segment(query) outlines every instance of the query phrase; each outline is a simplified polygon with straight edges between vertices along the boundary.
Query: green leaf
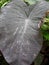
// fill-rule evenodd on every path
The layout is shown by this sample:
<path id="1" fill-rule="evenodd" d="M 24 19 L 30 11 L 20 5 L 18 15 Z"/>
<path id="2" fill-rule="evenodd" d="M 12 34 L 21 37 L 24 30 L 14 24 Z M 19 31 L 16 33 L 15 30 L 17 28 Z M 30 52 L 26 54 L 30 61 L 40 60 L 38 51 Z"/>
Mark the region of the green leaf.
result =
<path id="1" fill-rule="evenodd" d="M 49 1 L 49 0 L 45 0 L 48 1 Z"/>
<path id="2" fill-rule="evenodd" d="M 44 24 L 46 21 L 48 23 L 49 22 L 49 18 L 44 18 L 43 22 L 44 20 Z"/>
<path id="3" fill-rule="evenodd" d="M 44 39 L 49 41 L 49 16 L 43 19 L 43 23 L 41 27 L 41 30 L 43 34 Z"/>
<path id="4" fill-rule="evenodd" d="M 49 26 L 45 24 L 43 24 L 41 28 L 43 31 L 49 30 Z"/>
<path id="5" fill-rule="evenodd" d="M 24 2 L 26 2 L 30 5 L 31 5 L 35 4 L 37 0 L 24 0 Z"/>
<path id="6" fill-rule="evenodd" d="M 3 7 L 9 2 L 5 2 L 2 6 Z"/>
<path id="7" fill-rule="evenodd" d="M 49 40 L 49 33 L 45 33 L 44 36 L 45 39 L 48 40 Z"/>
<path id="8" fill-rule="evenodd" d="M 10 0 L 0 0 L 0 8 L 5 6 L 9 1 L 10 3 Z"/>

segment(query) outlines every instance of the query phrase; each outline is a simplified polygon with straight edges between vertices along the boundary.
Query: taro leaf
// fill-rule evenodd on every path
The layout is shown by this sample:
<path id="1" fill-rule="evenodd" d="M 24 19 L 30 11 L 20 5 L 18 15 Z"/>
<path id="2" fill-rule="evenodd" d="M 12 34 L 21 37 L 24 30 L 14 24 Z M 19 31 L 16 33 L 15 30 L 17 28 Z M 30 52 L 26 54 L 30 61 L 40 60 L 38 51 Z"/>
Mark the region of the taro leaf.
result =
<path id="1" fill-rule="evenodd" d="M 29 6 L 31 5 L 27 6 L 22 0 L 13 0 L 13 1 L 3 8 L 1 9 L 0 20 L 0 49 L 4 56 L 7 62 L 11 65 L 30 65 L 34 60 L 38 54 L 42 46 L 42 41 L 43 43 L 42 36 L 40 30 L 38 26 L 42 17 L 46 11 L 47 10 L 49 9 L 49 3 L 48 3 L 45 1 L 41 1 L 37 3 L 33 6 L 34 5 Z"/>

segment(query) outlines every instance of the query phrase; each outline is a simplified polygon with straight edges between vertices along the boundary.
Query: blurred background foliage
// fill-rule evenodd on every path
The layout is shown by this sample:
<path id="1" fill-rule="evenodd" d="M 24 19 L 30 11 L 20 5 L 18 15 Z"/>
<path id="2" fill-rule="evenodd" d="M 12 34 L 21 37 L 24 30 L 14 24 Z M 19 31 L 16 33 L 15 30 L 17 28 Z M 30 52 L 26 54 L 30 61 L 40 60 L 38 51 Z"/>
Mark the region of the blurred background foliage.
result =
<path id="1" fill-rule="evenodd" d="M 42 48 L 41 52 L 37 58 L 37 59 L 35 59 L 35 62 L 32 64 L 31 65 L 49 65 L 49 64 L 44 64 L 47 62 L 49 63 L 47 60 L 49 56 L 49 12 L 48 15 L 45 18 L 44 17 L 42 21 L 43 21 L 43 23 L 41 27 L 42 35 L 43 35 L 43 45 L 44 47 Z M 8 65 L 8 63 L 5 60 L 1 52 L 0 52 L 0 65 Z M 0 10 L 3 7 L 6 6 L 6 4 L 8 4 L 11 0 L 0 0 Z M 31 5 L 36 3 L 36 1 L 38 1 L 38 0 L 24 0 L 25 3 L 27 3 L 28 5 Z M 43 63 L 41 64 L 42 61 L 41 60 L 43 60 Z M 49 0 L 45 0 L 49 2 Z M 45 62 L 45 58 L 46 58 L 46 62 Z M 43 57 L 44 57 L 44 60 Z M 43 53 L 41 54 L 41 53 Z M 42 55 L 42 54 L 44 54 Z"/>
<path id="2" fill-rule="evenodd" d="M 9 1 L 10 3 L 10 0 L 0 0 L 0 8 L 5 6 Z"/>

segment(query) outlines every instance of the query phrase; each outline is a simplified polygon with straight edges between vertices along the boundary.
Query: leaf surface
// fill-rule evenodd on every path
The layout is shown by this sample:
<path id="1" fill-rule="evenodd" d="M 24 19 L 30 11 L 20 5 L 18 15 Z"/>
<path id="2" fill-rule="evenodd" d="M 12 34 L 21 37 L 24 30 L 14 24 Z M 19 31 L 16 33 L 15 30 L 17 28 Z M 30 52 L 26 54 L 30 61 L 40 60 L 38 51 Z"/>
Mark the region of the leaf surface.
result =
<path id="1" fill-rule="evenodd" d="M 49 9 L 49 8 L 44 9 L 43 11 L 43 8 L 48 6 L 45 2 L 46 1 L 44 1 L 40 3 L 37 3 L 33 6 L 34 5 L 28 6 L 22 1 L 20 0 L 15 0 L 13 1 L 3 8 L 1 10 L 2 14 L 1 12 L 0 20 L 0 24 L 1 22 L 0 27 L 0 36 L 1 34 L 0 39 L 0 49 L 2 52 L 7 62 L 11 65 L 16 65 L 14 64 L 19 65 L 24 65 L 24 64 L 26 65 L 30 65 L 34 60 L 38 54 L 42 46 L 42 42 L 43 42 L 41 33 L 39 28 L 38 25 L 40 23 L 40 19 L 38 19 L 43 12 L 44 15 L 44 12 L 48 9 Z M 41 3 L 45 3 L 47 5 L 42 6 L 44 5 L 42 4 Z M 38 6 L 39 4 L 39 8 Z M 34 6 L 34 10 L 33 8 Z"/>

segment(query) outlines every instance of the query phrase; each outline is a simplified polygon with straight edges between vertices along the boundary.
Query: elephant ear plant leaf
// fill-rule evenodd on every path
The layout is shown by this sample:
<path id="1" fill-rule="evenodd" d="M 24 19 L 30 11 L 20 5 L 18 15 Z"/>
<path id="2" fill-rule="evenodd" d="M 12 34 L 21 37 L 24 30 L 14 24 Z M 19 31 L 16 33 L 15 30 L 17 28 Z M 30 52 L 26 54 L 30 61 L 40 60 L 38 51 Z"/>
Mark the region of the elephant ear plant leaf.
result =
<path id="1" fill-rule="evenodd" d="M 11 65 L 30 65 L 34 60 L 38 54 L 41 49 L 43 40 L 42 37 L 42 35 L 40 31 L 40 27 L 41 19 L 44 15 L 44 14 L 48 9 L 49 11 L 49 3 L 45 1 L 40 1 L 36 3 L 33 5 L 29 5 L 29 6 L 22 0 L 12 0 L 12 2 L 11 2 L 4 7 L 1 8 L 0 19 L 0 49 L 3 55 L 7 62 Z"/>

